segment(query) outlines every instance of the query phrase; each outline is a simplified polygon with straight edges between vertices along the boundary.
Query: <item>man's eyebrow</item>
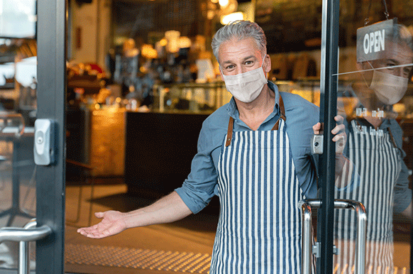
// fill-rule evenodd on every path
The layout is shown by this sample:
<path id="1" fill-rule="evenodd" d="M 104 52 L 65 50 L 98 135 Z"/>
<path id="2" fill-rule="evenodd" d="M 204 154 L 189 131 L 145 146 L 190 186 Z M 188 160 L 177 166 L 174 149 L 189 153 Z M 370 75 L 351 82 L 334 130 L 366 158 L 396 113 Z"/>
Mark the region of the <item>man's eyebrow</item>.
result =
<path id="1" fill-rule="evenodd" d="M 390 62 L 398 64 L 399 62 L 395 59 L 389 58 L 388 60 L 387 58 L 387 63 Z"/>
<path id="2" fill-rule="evenodd" d="M 257 59 L 255 55 L 251 55 L 249 56 L 248 56 L 243 59 L 244 61 L 251 58 Z"/>
<path id="3" fill-rule="evenodd" d="M 248 56 L 244 58 L 243 57 L 243 61 L 244 61 L 251 58 L 257 59 L 255 55 L 251 55 L 249 56 Z M 224 60 L 223 64 L 234 63 L 233 61 L 229 60 L 225 61 Z"/>

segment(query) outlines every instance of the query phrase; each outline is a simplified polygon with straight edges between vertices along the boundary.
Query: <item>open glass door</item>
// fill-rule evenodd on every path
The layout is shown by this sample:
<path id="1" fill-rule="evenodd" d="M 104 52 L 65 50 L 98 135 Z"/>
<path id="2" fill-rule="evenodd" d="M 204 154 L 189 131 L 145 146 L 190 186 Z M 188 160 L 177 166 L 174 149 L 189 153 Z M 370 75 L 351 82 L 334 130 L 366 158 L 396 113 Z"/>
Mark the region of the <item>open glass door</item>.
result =
<path id="1" fill-rule="evenodd" d="M 324 124 L 324 150 L 321 159 L 320 195 L 322 204 L 319 214 L 318 231 L 318 241 L 321 245 L 317 266 L 317 273 L 410 273 L 411 231 L 411 208 L 412 198 L 411 189 L 413 162 L 413 89 L 412 78 L 413 56 L 413 12 L 407 1 L 342 1 L 325 1 L 323 8 L 323 47 L 324 69 L 322 66 L 321 111 L 320 119 Z M 333 209 L 336 199 L 360 202 L 365 207 L 367 219 L 365 234 L 365 251 L 360 251 L 357 245 L 357 237 L 362 236 L 358 230 L 358 211 L 339 208 Z M 333 118 L 336 114 L 342 115 L 346 131 L 344 148 L 332 144 L 329 131 L 336 125 Z M 337 161 L 338 155 L 342 151 L 347 161 Z M 363 265 L 357 270 L 358 263 Z"/>
<path id="2" fill-rule="evenodd" d="M 28 273 L 29 268 L 39 273 L 64 273 L 63 253 L 64 249 L 64 211 L 65 191 L 64 187 L 65 131 L 64 115 L 66 53 L 65 41 L 66 29 L 66 0 L 31 0 L 13 1 L 5 0 L 0 2 L 0 47 L 2 51 L 0 58 L 0 89 L 1 94 L 0 105 L 0 207 L 0 273 Z M 35 218 L 37 222 L 29 222 Z M 43 124 L 38 123 L 43 118 Z M 48 129 L 47 124 L 53 125 Z"/>

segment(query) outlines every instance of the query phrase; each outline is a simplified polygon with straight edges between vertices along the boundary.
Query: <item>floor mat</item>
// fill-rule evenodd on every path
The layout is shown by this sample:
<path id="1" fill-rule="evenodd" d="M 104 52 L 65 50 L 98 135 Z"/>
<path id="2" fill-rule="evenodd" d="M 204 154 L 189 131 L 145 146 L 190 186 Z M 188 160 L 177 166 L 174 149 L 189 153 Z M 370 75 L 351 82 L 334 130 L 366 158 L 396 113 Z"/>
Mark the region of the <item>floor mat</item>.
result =
<path id="1" fill-rule="evenodd" d="M 129 268 L 143 269 L 160 270 L 188 273 L 196 273 L 205 274 L 209 273 L 211 257 L 209 254 L 199 254 L 182 252 L 164 251 L 144 249 L 126 248 L 73 244 L 66 244 L 65 259 L 66 263 L 75 264 L 80 264 Z"/>

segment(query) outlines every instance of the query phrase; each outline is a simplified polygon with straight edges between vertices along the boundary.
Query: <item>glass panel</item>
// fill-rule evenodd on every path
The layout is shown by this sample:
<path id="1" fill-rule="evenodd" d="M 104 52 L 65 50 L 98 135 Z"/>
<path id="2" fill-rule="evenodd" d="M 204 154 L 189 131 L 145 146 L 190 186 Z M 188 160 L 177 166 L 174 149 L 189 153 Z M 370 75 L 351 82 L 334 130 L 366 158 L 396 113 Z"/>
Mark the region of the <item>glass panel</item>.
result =
<path id="1" fill-rule="evenodd" d="M 0 37 L 19 38 L 34 38 L 36 29 L 36 0 L 0 0 Z"/>
<path id="2" fill-rule="evenodd" d="M 366 273 L 409 273 L 410 257 L 411 182 L 413 133 L 413 86 L 412 81 L 413 51 L 412 33 L 413 27 L 412 10 L 407 7 L 409 1 L 388 1 L 389 20 L 384 16 L 386 8 L 382 1 L 366 1 L 360 2 L 345 0 L 340 3 L 339 64 L 338 111 L 344 118 L 346 129 L 346 142 L 343 161 L 337 161 L 342 172 L 336 179 L 335 199 L 349 199 L 361 202 L 367 210 L 366 266 Z M 357 218 L 356 212 L 345 209 L 335 209 L 335 243 L 340 253 L 334 257 L 335 273 L 354 273 Z"/>
<path id="3" fill-rule="evenodd" d="M 9 226 L 22 227 L 36 214 L 36 185 L 35 178 L 36 170 L 33 157 L 33 136 L 37 105 L 36 96 L 37 63 L 36 50 L 36 41 L 32 39 L 0 39 L 0 51 L 2 55 L 0 59 L 0 211 L 0 228 Z M 17 268 L 18 248 L 18 242 L 5 242 L 0 245 L 0 269 Z M 34 260 L 30 263 L 34 266 Z"/>

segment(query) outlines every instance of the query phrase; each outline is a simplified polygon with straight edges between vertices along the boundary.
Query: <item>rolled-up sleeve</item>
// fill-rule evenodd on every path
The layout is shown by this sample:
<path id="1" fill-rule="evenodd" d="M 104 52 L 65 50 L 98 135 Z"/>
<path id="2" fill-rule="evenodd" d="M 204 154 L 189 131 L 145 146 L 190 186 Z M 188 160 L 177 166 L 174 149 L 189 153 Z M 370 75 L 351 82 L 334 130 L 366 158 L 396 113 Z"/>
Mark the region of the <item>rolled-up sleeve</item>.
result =
<path id="1" fill-rule="evenodd" d="M 191 211 L 195 214 L 199 212 L 206 207 L 214 195 L 214 190 L 217 183 L 217 174 L 212 157 L 212 152 L 215 148 L 212 142 L 212 133 L 209 129 L 208 124 L 204 122 L 199 136 L 197 150 L 198 150 L 192 161 L 191 167 L 191 171 L 188 177 L 180 188 L 174 189 Z"/>

